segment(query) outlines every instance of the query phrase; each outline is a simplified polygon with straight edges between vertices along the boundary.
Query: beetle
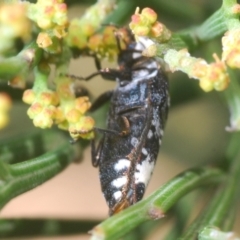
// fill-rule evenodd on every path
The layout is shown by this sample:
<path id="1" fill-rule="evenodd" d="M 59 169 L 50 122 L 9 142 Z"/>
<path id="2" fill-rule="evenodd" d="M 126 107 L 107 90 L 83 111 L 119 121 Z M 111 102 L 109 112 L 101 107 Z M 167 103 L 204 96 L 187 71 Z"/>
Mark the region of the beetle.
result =
<path id="1" fill-rule="evenodd" d="M 103 136 L 96 149 L 94 141 L 92 141 L 92 162 L 94 167 L 99 167 L 99 173 L 102 191 L 108 205 L 110 215 L 114 214 L 141 200 L 152 174 L 161 143 L 164 128 L 167 117 L 169 104 L 168 83 L 167 77 L 161 69 L 156 59 L 143 56 L 141 52 L 154 42 L 145 37 L 139 37 L 137 42 L 131 33 L 131 41 L 127 44 L 125 49 L 121 49 L 120 38 L 116 31 L 116 40 L 119 51 L 118 58 L 118 69 L 113 69 L 105 68 L 84 78 L 75 77 L 80 80 L 89 80 L 97 75 L 101 75 L 104 79 L 116 81 L 117 83 L 115 90 L 106 92 L 99 97 L 92 106 L 91 110 L 94 110 L 110 99 L 110 107 L 107 119 L 107 129 L 103 129 L 95 128 L 96 131 L 101 132 Z"/>

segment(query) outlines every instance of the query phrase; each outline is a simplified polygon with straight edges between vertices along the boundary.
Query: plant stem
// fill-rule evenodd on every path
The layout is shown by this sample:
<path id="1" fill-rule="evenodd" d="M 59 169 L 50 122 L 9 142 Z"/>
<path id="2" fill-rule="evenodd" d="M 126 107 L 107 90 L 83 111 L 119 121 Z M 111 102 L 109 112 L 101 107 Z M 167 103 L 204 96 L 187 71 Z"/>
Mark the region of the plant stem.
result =
<path id="1" fill-rule="evenodd" d="M 39 130 L 33 132 L 22 135 L 16 136 L 13 138 L 5 139 L 0 141 L 0 151 L 1 161 L 6 163 L 11 164 L 23 161 L 23 160 L 30 159 L 39 155 L 47 151 L 46 147 L 48 147 L 43 144 L 44 138 L 44 131 Z"/>
<path id="2" fill-rule="evenodd" d="M 111 24 L 111 23 L 120 25 L 125 24 L 126 19 L 132 14 L 134 13 L 136 7 L 136 3 L 133 1 L 117 1 L 118 3 L 116 10 L 115 10 L 104 19 L 104 23 L 107 24 Z"/>
<path id="3" fill-rule="evenodd" d="M 240 179 L 239 181 L 240 171 L 240 152 L 238 152 L 233 161 L 227 179 L 225 183 L 221 185 L 216 194 L 207 208 L 203 214 L 197 218 L 194 222 L 180 239 L 183 240 L 192 240 L 196 239 L 197 234 L 203 230 L 206 226 L 223 227 L 225 223 L 226 217 L 231 210 L 236 201 L 237 196 L 239 191 L 239 185 Z"/>
<path id="4" fill-rule="evenodd" d="M 4 58 L 0 59 L 0 75 L 1 81 L 6 81 L 10 80 L 18 75 L 22 75 L 26 76 L 29 74 L 29 70 L 36 66 L 39 62 L 42 56 L 42 49 L 38 48 L 37 44 L 34 42 L 32 43 L 31 43 L 27 46 L 17 55 L 16 56 L 4 59 Z"/>
<path id="5" fill-rule="evenodd" d="M 224 17 L 223 16 L 223 11 L 221 7 L 218 11 L 217 11 L 204 22 L 199 26 L 195 28 L 192 28 L 181 31 L 177 33 L 188 45 L 191 48 L 198 46 L 200 42 L 205 42 L 210 40 L 226 32 L 227 28 Z"/>
<path id="6" fill-rule="evenodd" d="M 195 28 L 192 28 L 178 32 L 177 34 L 186 42 L 189 47 L 189 48 L 193 48 L 197 46 L 202 42 L 206 42 L 224 34 L 227 30 L 233 28 L 238 27 L 240 26 L 238 17 L 239 18 L 238 14 L 237 14 L 232 11 L 232 7 L 236 4 L 237 4 L 236 0 L 223 0 L 223 3 L 220 9 L 215 12 L 205 21 L 199 26 Z"/>
<path id="7" fill-rule="evenodd" d="M 122 236 L 141 223 L 146 221 L 150 219 L 158 219 L 165 216 L 164 215 L 180 198 L 194 189 L 207 183 L 207 184 L 218 181 L 223 176 L 222 172 L 218 169 L 210 168 L 201 168 L 189 170 L 177 176 L 173 179 L 164 185 L 150 196 L 147 199 L 143 200 L 136 204 L 108 219 L 97 226 L 91 232 L 93 235 L 91 239 L 93 240 L 108 239 L 117 239 Z"/>
<path id="8" fill-rule="evenodd" d="M 65 140 L 63 144 L 59 145 L 56 149 L 50 151 L 34 159 L 10 165 L 5 163 L 1 161 L 0 164 L 1 164 L 0 169 L 1 169 L 0 176 L 1 181 L 0 182 L 0 209 L 10 200 L 14 197 L 31 189 L 41 184 L 54 176 L 65 168 L 70 162 L 74 160 L 76 149 L 69 142 Z M 61 139 L 59 137 L 55 140 L 58 144 Z"/>
<path id="9" fill-rule="evenodd" d="M 3 239 L 15 237 L 16 238 L 25 237 L 54 236 L 76 234 L 84 234 L 95 225 L 100 221 L 89 220 L 73 219 L 34 219 L 0 219 L 0 238 Z"/>
<path id="10" fill-rule="evenodd" d="M 199 191 L 197 195 L 195 191 L 180 199 L 175 205 L 172 210 L 175 217 L 175 221 L 173 226 L 170 230 L 169 232 L 164 239 L 165 240 L 176 240 L 178 236 L 180 236 L 182 233 L 191 214 L 192 209 L 188 207 L 195 201 L 197 196 L 199 196 Z"/>
<path id="11" fill-rule="evenodd" d="M 174 16 L 174 19 L 177 19 L 178 21 L 190 23 L 188 22 L 191 21 L 201 14 L 201 10 L 202 11 L 194 2 L 187 2 L 186 6 L 184 7 L 183 8 L 181 4 L 176 4 L 175 0 L 167 0 L 169 1 L 161 0 L 151 0 L 151 4 L 155 5 L 154 6 L 154 8 L 162 10 L 160 11 L 162 12 L 168 16 Z M 143 1 L 144 3 L 146 2 L 144 1 Z"/>
<path id="12" fill-rule="evenodd" d="M 227 31 L 227 27 L 223 13 L 223 11 L 221 7 L 218 11 L 217 11 L 200 26 L 195 30 L 195 36 L 199 41 L 203 42 L 208 41 L 222 34 L 226 31 Z"/>
<path id="13" fill-rule="evenodd" d="M 233 228 L 236 217 L 237 212 L 235 208 L 232 207 L 232 208 L 227 215 L 227 216 L 224 221 L 223 226 L 221 230 L 225 232 L 228 232 L 232 230 Z"/>
<path id="14" fill-rule="evenodd" d="M 238 77 L 234 71 L 230 69 L 228 69 L 228 72 L 230 76 L 231 80 L 231 81 L 228 88 L 223 92 L 225 98 L 230 112 L 230 126 L 228 127 L 227 128 L 228 131 L 238 131 L 240 128 L 240 87 L 238 79 Z"/>
<path id="15" fill-rule="evenodd" d="M 224 232 L 216 228 L 212 227 L 205 227 L 199 234 L 198 236 L 198 240 L 240 240 L 240 238 L 237 238 L 233 232 Z"/>

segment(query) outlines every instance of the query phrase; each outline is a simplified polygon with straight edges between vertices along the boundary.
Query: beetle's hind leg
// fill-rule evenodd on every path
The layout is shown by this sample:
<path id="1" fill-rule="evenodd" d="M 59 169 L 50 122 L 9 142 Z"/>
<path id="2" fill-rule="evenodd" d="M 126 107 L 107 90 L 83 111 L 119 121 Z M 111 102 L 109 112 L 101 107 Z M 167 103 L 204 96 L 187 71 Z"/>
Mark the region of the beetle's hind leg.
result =
<path id="1" fill-rule="evenodd" d="M 123 129 L 120 133 L 120 136 L 127 136 L 130 132 L 130 124 L 128 118 L 125 116 L 121 116 L 121 117 L 123 124 Z"/>
<path id="2" fill-rule="evenodd" d="M 103 137 L 98 144 L 97 149 L 96 147 L 95 138 L 91 140 L 91 150 L 92 164 L 94 167 L 98 167 L 100 159 L 101 156 L 100 156 L 104 141 L 104 136 Z M 94 128 L 94 131 L 97 131 L 103 133 L 104 135 L 108 134 L 115 134 L 121 136 L 125 136 L 129 134 L 130 132 L 130 125 L 128 120 L 127 117 L 123 116 L 121 117 L 124 124 L 124 129 L 120 132 L 115 131 L 111 130 L 98 128 Z"/>
<path id="3" fill-rule="evenodd" d="M 122 137 L 127 136 L 130 132 L 130 124 L 128 118 L 125 116 L 121 116 L 121 118 L 123 126 L 121 131 L 119 131 L 108 129 L 96 128 L 95 126 L 95 129 L 96 131 L 101 133 L 104 134 L 116 135 Z"/>

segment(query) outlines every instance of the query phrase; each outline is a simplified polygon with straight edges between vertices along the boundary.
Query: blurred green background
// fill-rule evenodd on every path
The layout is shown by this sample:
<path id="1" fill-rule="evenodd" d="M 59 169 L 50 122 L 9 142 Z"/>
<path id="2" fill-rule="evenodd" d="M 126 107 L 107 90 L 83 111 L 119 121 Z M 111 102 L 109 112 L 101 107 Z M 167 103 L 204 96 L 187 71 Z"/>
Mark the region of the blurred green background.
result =
<path id="1" fill-rule="evenodd" d="M 153 176 L 145 196 L 147 196 L 178 173 L 187 168 L 207 164 L 218 164 L 223 158 L 230 135 L 224 129 L 229 123 L 229 113 L 225 102 L 217 92 L 205 93 L 201 91 L 196 80 L 188 79 L 186 75 L 179 73 L 169 74 L 171 98 L 171 106 L 162 146 Z M 98 175 L 98 170 L 91 166 L 90 147 L 84 152 L 84 161 L 79 164 L 72 164 L 63 172 L 51 180 L 39 187 L 14 199 L 6 205 L 0 214 L 0 218 L 59 218 L 76 220 L 81 219 L 94 219 L 101 220 L 106 218 L 108 210 L 100 190 Z M 177 30 L 199 24 L 221 6 L 221 1 L 195 0 L 168 0 L 156 1 L 152 0 L 147 7 L 153 7 L 158 14 L 161 21 L 173 30 Z M 11 90 L 5 86 L 0 87 L 9 92 L 16 98 L 11 114 L 11 121 L 8 127 L 0 131 L 0 138 L 7 138 L 16 134 L 20 135 L 33 129 L 32 123 L 26 115 L 27 106 L 20 102 L 21 90 Z M 77 60 L 73 60 L 69 70 L 71 74 L 86 76 L 96 70 L 93 59 L 87 57 Z M 87 88 L 93 98 L 105 91 L 115 87 L 115 83 L 105 81 L 100 78 L 96 78 L 86 83 L 82 82 L 78 84 Z M 220 50 L 220 38 L 202 46 L 193 52 L 194 55 L 204 57 L 208 60 L 212 60 L 212 53 Z M 70 16 L 81 16 L 86 6 L 95 1 L 70 1 Z M 88 239 L 88 236 L 73 236 L 61 237 L 29 238 L 32 239 L 64 239 L 73 240 Z M 152 235 L 150 239 L 162 239 L 167 231 L 161 228 L 157 235 Z M 239 210 L 238 219 L 235 225 L 235 230 L 240 235 L 240 208 Z M 198 209 L 203 199 L 196 199 L 196 206 L 188 207 Z M 100 120 L 96 119 L 97 126 L 102 126 L 102 122 L 105 117 L 104 114 Z M 132 1 L 140 6 L 146 5 L 146 1 Z M 79 7 L 78 3 L 84 3 L 84 7 Z M 103 66 L 109 66 L 109 63 L 104 62 Z M 128 17 L 125 22 L 130 22 Z"/>

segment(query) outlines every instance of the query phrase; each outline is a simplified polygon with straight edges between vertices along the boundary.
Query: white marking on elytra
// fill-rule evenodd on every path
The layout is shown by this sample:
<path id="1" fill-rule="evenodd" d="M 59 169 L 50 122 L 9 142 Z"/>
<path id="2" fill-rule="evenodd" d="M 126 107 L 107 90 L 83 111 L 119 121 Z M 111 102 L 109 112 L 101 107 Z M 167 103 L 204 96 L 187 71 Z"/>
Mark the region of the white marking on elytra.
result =
<path id="1" fill-rule="evenodd" d="M 153 134 L 152 130 L 150 129 L 147 136 L 149 140 L 151 137 L 152 139 Z"/>
<path id="2" fill-rule="evenodd" d="M 129 168 L 130 164 L 130 161 L 127 159 L 120 159 L 120 161 L 119 159 L 115 165 L 114 164 L 114 169 L 117 171 L 124 170 L 122 169 Z"/>
<path id="3" fill-rule="evenodd" d="M 116 191 L 113 195 L 113 196 L 116 201 L 120 199 L 122 196 L 122 192 L 120 191 Z"/>
<path id="4" fill-rule="evenodd" d="M 157 66 L 155 66 L 156 70 L 152 71 L 149 75 L 149 70 L 146 70 L 144 69 L 136 71 L 136 74 L 133 73 L 135 72 L 132 72 L 133 76 L 133 81 L 138 81 L 142 80 L 146 78 L 152 78 L 156 76 L 158 72 Z"/>
<path id="5" fill-rule="evenodd" d="M 144 183 L 146 187 L 148 183 L 152 174 L 154 167 L 155 164 L 154 161 L 150 162 L 150 155 L 146 156 L 148 157 L 140 164 L 137 164 L 135 175 L 135 184 L 140 183 Z"/>
<path id="6" fill-rule="evenodd" d="M 132 137 L 131 140 L 131 145 L 134 147 L 136 147 L 139 141 L 138 140 L 136 137 Z"/>
<path id="7" fill-rule="evenodd" d="M 156 122 L 154 118 L 151 122 L 154 127 L 156 124 Z"/>
<path id="8" fill-rule="evenodd" d="M 138 37 L 135 48 L 137 50 L 144 50 L 144 49 L 149 47 L 155 43 L 149 38 L 142 36 L 144 37 Z"/>
<path id="9" fill-rule="evenodd" d="M 111 182 L 112 186 L 117 187 L 115 188 L 120 188 L 121 187 L 127 183 L 127 177 L 125 176 L 121 176 L 123 177 L 120 177 L 116 179 Z"/>
<path id="10" fill-rule="evenodd" d="M 142 148 L 142 152 L 144 155 L 148 155 L 148 153 L 146 149 L 147 148 Z"/>
<path id="11" fill-rule="evenodd" d="M 140 58 L 142 56 L 141 53 L 135 52 L 132 54 L 132 58 L 135 59 Z"/>
<path id="12" fill-rule="evenodd" d="M 148 60 L 144 61 L 146 67 L 147 65 L 148 69 L 139 69 L 134 72 L 133 70 L 132 72 L 132 79 L 133 81 L 137 81 L 142 80 L 147 78 L 151 78 L 155 77 L 158 73 L 158 62 L 154 59 L 148 58 Z M 148 38 L 144 37 L 139 37 L 134 48 L 136 50 L 142 51 L 150 46 L 154 44 L 154 42 Z M 135 52 L 132 54 L 132 58 L 135 59 L 139 58 L 143 55 L 142 54 L 141 52 Z M 150 72 L 149 69 L 152 69 Z"/>
<path id="13" fill-rule="evenodd" d="M 159 144 L 161 147 L 162 142 L 160 138 L 159 140 Z"/>

